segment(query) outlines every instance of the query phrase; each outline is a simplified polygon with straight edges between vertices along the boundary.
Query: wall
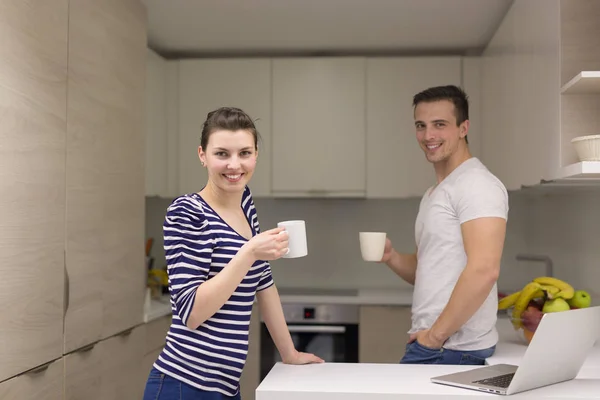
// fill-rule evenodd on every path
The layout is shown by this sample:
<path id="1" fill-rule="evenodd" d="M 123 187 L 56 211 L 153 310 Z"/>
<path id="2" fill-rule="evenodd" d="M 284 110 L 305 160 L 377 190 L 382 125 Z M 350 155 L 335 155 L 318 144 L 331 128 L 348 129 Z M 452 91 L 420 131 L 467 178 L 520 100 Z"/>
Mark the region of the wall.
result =
<path id="1" fill-rule="evenodd" d="M 367 263 L 361 260 L 357 233 L 362 230 L 385 230 L 397 249 L 406 252 L 414 250 L 414 221 L 418 210 L 419 198 L 402 200 L 310 199 L 254 199 L 262 230 L 273 228 L 280 220 L 295 219 L 305 219 L 307 226 L 309 256 L 299 259 L 283 259 L 272 262 L 273 272 L 278 287 L 343 288 L 391 288 L 410 287 L 384 265 Z M 508 230 L 499 287 L 504 288 L 519 288 L 528 280 L 540 274 L 543 269 L 536 265 L 528 265 L 524 267 L 515 261 L 515 254 L 528 250 L 525 236 L 528 229 L 530 196 L 524 193 L 515 192 L 510 194 L 510 208 Z M 165 264 L 162 246 L 162 224 L 165 211 L 171 200 L 147 197 L 146 208 L 147 218 L 146 235 L 156 238 L 152 254 L 156 259 L 156 265 L 161 266 Z"/>

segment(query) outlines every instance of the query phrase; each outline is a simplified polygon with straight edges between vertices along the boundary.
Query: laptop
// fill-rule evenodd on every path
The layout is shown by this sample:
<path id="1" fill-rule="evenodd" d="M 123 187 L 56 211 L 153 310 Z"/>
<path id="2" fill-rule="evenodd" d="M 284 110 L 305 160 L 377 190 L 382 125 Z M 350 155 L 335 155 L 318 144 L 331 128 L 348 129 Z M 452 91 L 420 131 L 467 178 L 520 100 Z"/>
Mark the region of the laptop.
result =
<path id="1" fill-rule="evenodd" d="M 514 365 L 502 364 L 480 367 L 462 372 L 433 377 L 431 381 L 435 383 L 471 389 L 501 395 L 508 395 L 574 379 L 578 374 L 587 357 L 600 335 L 600 306 L 544 314 L 532 339 L 525 352 L 519 366 Z"/>

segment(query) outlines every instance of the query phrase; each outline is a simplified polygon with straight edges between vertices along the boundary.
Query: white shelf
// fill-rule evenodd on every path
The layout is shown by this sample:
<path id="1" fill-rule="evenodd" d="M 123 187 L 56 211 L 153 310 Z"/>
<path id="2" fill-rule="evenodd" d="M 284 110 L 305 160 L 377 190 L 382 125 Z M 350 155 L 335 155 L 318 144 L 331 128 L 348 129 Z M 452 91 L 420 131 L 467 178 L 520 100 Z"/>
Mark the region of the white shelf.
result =
<path id="1" fill-rule="evenodd" d="M 562 87 L 561 94 L 600 94 L 600 71 L 582 71 Z"/>
<path id="2" fill-rule="evenodd" d="M 563 167 L 559 172 L 555 178 L 555 179 L 560 180 L 572 180 L 576 181 L 589 180 L 600 180 L 600 161 L 587 161 L 583 162 L 580 162 Z"/>

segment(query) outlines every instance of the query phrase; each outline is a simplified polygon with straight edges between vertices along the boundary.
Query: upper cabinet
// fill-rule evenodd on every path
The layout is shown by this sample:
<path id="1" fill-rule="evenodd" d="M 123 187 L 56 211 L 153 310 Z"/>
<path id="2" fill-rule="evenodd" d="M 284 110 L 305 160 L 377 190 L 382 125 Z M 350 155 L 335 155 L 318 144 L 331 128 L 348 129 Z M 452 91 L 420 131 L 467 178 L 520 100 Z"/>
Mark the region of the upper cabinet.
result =
<path id="1" fill-rule="evenodd" d="M 366 100 L 365 96 L 366 84 L 365 80 L 366 62 L 365 58 L 286 58 L 273 60 L 273 98 L 272 105 L 273 113 L 272 192 L 274 196 L 365 196 L 366 154 L 365 150 L 366 132 L 365 120 Z"/>
<path id="2" fill-rule="evenodd" d="M 143 6 L 138 1 L 122 1 L 109 3 L 86 0 L 71 0 L 69 4 L 68 63 L 69 78 L 67 108 L 68 122 L 66 132 L 66 221 L 57 230 L 66 232 L 66 250 L 67 292 L 64 331 L 64 352 L 68 353 L 142 323 L 145 288 L 144 240 L 144 111 L 146 16 Z"/>
<path id="3" fill-rule="evenodd" d="M 253 177 L 249 185 L 254 196 L 258 197 L 270 194 L 271 156 L 271 65 L 269 59 L 204 59 L 200 60 L 183 60 L 179 62 L 178 91 L 178 161 L 177 165 L 178 179 L 178 189 L 181 194 L 200 191 L 207 182 L 207 170 L 201 166 L 198 156 L 198 152 L 203 124 L 209 112 L 224 106 L 240 108 L 255 120 L 255 124 L 260 136 L 257 166 Z"/>
<path id="4" fill-rule="evenodd" d="M 452 84 L 464 86 L 472 100 L 470 141 L 473 154 L 479 155 L 481 139 L 479 130 L 480 66 L 476 58 L 450 57 L 305 57 L 165 60 L 150 51 L 148 58 L 146 137 L 146 196 L 172 197 L 201 190 L 207 180 L 207 171 L 200 163 L 198 156 L 202 126 L 209 112 L 223 106 L 240 107 L 254 119 L 260 135 L 258 160 L 255 173 L 249 185 L 255 197 L 318 197 L 403 198 L 419 196 L 434 182 L 433 168 L 426 160 L 415 138 L 412 101 L 414 94 L 431 86 Z"/>
<path id="5" fill-rule="evenodd" d="M 2 281 L 0 285 L 3 309 L 0 315 L 0 381 L 61 357 L 63 332 L 65 220 L 65 133 L 67 125 L 67 40 L 68 2 L 64 0 L 50 0 L 42 2 L 17 2 L 3 3 L 0 30 L 5 33 L 0 51 L 0 102 L 2 117 L 0 136 L 2 143 L 0 193 L 0 217 L 2 221 L 2 233 L 0 237 Z M 24 398 L 61 399 L 60 387 L 53 381 L 62 369 L 57 364 L 38 376 L 44 390 L 34 394 L 26 385 L 34 374 L 24 375 L 21 380 L 0 384 L 0 398 Z"/>
<path id="6" fill-rule="evenodd" d="M 600 35 L 600 2 L 581 0 L 516 0 L 482 56 L 482 111 L 485 130 L 482 153 L 485 163 L 505 184 L 509 190 L 518 190 L 524 185 L 537 185 L 542 181 L 598 178 L 600 162 L 580 162 L 571 141 L 576 136 L 600 134 L 600 91 L 598 85 L 582 83 L 598 78 L 579 77 L 583 71 L 600 71 L 600 46 L 597 39 Z"/>
<path id="7" fill-rule="evenodd" d="M 369 198 L 392 198 L 422 196 L 428 187 L 436 183 L 433 167 L 426 159 L 416 139 L 414 123 L 412 100 L 415 94 L 432 86 L 453 84 L 461 86 L 461 59 L 457 57 L 400 57 L 398 58 L 370 58 L 367 62 L 367 94 L 366 113 L 367 139 L 366 143 L 367 155 L 367 194 Z"/>

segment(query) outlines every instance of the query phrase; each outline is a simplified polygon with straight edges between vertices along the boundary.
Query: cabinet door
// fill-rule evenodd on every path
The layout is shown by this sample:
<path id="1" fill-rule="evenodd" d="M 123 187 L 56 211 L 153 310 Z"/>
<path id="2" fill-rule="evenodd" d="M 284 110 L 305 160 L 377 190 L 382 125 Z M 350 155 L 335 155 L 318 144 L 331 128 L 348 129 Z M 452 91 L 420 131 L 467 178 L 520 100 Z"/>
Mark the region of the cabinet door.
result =
<path id="1" fill-rule="evenodd" d="M 404 57 L 400 58 L 369 58 L 367 64 L 367 195 L 371 198 L 391 198 L 420 197 L 435 181 L 433 165 L 427 161 L 416 139 L 412 101 L 415 94 L 432 86 L 452 84 L 461 85 L 461 61 L 459 57 Z"/>
<path id="2" fill-rule="evenodd" d="M 411 308 L 408 306 L 362 306 L 360 310 L 359 339 L 359 363 L 398 363 L 404 355 L 406 343 L 409 337 L 407 333 L 411 327 Z"/>
<path id="3" fill-rule="evenodd" d="M 0 399 L 5 400 L 64 400 L 63 380 L 64 362 L 61 358 L 47 365 L 43 365 L 31 371 L 18 376 L 1 383 L 0 384 Z M 86 400 L 90 397 L 85 397 Z"/>
<path id="4" fill-rule="evenodd" d="M 259 308 L 256 302 L 253 308 L 250 324 L 249 337 L 249 345 L 247 359 L 240 380 L 240 390 L 242 399 L 247 400 L 254 400 L 256 389 L 260 382 L 260 346 L 261 324 Z"/>
<path id="5" fill-rule="evenodd" d="M 144 324 L 137 327 L 109 338 L 103 341 L 98 344 L 99 350 L 101 354 L 102 372 L 102 387 L 100 391 L 102 400 L 140 399 L 143 397 L 144 385 L 143 372 L 141 368 L 144 358 L 145 338 L 146 330 Z"/>
<path id="6" fill-rule="evenodd" d="M 256 170 L 249 186 L 255 197 L 270 196 L 271 134 L 271 68 L 269 59 L 212 59 L 210 60 L 181 60 L 179 74 L 179 167 L 178 172 L 180 193 L 188 193 L 200 191 L 207 182 L 206 169 L 201 166 L 198 156 L 202 126 L 209 112 L 224 106 L 239 107 L 255 120 L 255 125 L 262 139 L 259 143 L 259 152 Z"/>
<path id="7" fill-rule="evenodd" d="M 100 2 L 93 0 L 72 0 L 69 4 L 69 77 L 67 148 L 67 237 L 66 256 L 70 293 L 65 325 L 65 351 L 69 352 L 140 323 L 143 318 L 145 276 L 144 255 L 144 144 L 143 135 L 146 46 L 145 9 L 139 1 Z"/>
<path id="8" fill-rule="evenodd" d="M 65 400 L 78 400 L 82 399 L 89 400 L 104 400 L 102 396 L 103 379 L 102 372 L 102 353 L 98 342 L 87 346 L 75 352 L 69 354 L 64 357 L 65 363 L 64 376 Z"/>
<path id="9" fill-rule="evenodd" d="M 66 117 L 68 0 L 48 0 L 39 2 L 10 1 L 1 3 L 0 32 L 2 39 L 0 55 L 0 219 L 2 226 L 0 237 L 0 270 L 2 277 L 0 284 L 0 301 L 2 308 L 0 315 L 0 381 L 62 356 L 64 278 L 65 139 Z M 9 394 L 0 397 L 24 399 L 21 392 L 5 391 L 16 386 L 7 383 L 0 392 Z M 28 377 L 15 384 L 26 389 Z M 40 392 L 40 396 L 49 399 L 53 394 Z"/>
<path id="10" fill-rule="evenodd" d="M 308 196 L 312 195 L 365 196 L 365 58 L 290 58 L 273 60 L 273 195 L 278 196 Z"/>
<path id="11" fill-rule="evenodd" d="M 167 61 L 150 49 L 147 49 L 145 107 L 145 140 L 146 144 L 145 173 L 145 196 L 166 196 L 168 191 L 167 183 L 168 175 L 168 151 L 167 110 Z"/>

